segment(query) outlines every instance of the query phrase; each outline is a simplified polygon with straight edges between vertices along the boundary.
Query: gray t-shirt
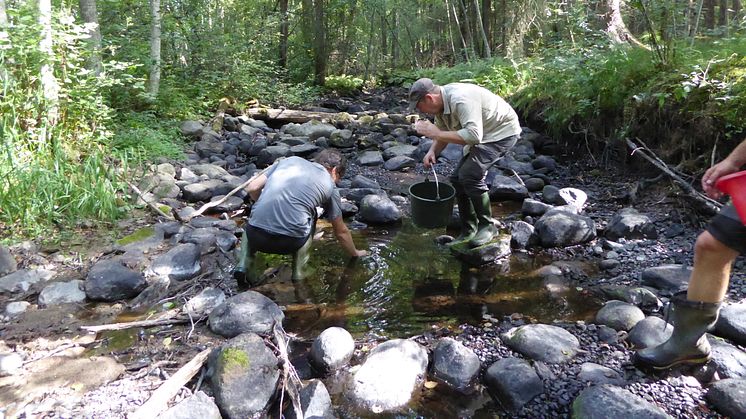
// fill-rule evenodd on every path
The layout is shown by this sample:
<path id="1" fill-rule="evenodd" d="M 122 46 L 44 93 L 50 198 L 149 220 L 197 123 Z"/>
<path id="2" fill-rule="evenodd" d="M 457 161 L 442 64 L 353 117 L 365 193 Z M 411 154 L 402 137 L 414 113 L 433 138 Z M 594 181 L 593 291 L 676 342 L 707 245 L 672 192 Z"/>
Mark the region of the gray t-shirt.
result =
<path id="1" fill-rule="evenodd" d="M 282 160 L 265 173 L 267 180 L 258 200 L 252 206 L 249 224 L 271 233 L 293 237 L 306 237 L 310 233 L 316 207 L 322 207 L 324 211 L 324 217 L 329 220 L 333 220 L 342 215 L 340 196 L 328 171 L 322 166 L 299 157 L 293 156 Z"/>

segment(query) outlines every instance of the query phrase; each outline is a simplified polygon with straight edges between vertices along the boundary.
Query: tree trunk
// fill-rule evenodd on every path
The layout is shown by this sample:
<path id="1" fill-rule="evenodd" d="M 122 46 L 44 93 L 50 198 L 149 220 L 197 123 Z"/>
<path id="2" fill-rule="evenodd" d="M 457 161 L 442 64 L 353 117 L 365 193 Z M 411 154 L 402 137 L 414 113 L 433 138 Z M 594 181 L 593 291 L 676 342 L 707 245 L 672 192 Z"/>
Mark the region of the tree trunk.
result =
<path id="1" fill-rule="evenodd" d="M 521 0 L 509 10 L 510 14 L 510 18 L 507 22 L 505 29 L 506 33 L 505 38 L 505 56 L 510 59 L 524 57 L 524 38 L 534 14 L 530 9 L 531 0 Z M 509 13 L 507 8 L 504 13 Z"/>
<path id="2" fill-rule="evenodd" d="M 493 27 L 492 20 L 493 22 L 492 0 L 482 0 L 482 7 L 481 11 L 483 27 L 490 46 L 491 48 L 494 44 L 493 33 Z"/>
<path id="3" fill-rule="evenodd" d="M 728 25 L 728 0 L 720 0 L 718 25 L 724 27 Z"/>
<path id="4" fill-rule="evenodd" d="M 466 43 L 466 39 L 464 38 L 463 31 L 461 24 L 459 20 L 458 15 L 455 4 L 452 4 L 452 10 L 453 14 L 460 37 L 465 58 L 467 62 L 470 61 L 470 56 L 468 48 Z M 457 1 L 459 0 L 454 0 Z"/>
<path id="5" fill-rule="evenodd" d="M 279 67 L 283 69 L 287 68 L 288 37 L 289 35 L 288 6 L 288 0 L 279 0 L 280 14 L 280 28 L 279 51 Z"/>
<path id="6" fill-rule="evenodd" d="M 445 7 L 447 15 L 448 21 L 448 38 L 450 43 L 452 54 L 454 61 L 456 58 L 456 54 L 455 45 L 453 37 L 453 32 L 452 27 L 450 7 L 448 0 L 445 0 Z"/>
<path id="7" fill-rule="evenodd" d="M 464 0 L 454 0 L 459 2 L 463 14 L 462 16 L 465 24 L 461 27 L 464 31 L 465 37 L 468 47 L 472 52 L 473 57 L 477 58 L 477 49 L 474 40 L 472 32 L 473 27 L 470 21 L 468 12 Z"/>
<path id="8" fill-rule="evenodd" d="M 43 57 L 40 72 L 40 80 L 43 91 L 43 95 L 47 106 L 45 119 L 48 126 L 54 126 L 57 122 L 59 114 L 59 95 L 60 87 L 58 82 L 54 75 L 53 66 L 55 59 L 53 48 L 52 27 L 52 9 L 51 0 L 38 0 L 38 22 L 41 28 L 41 38 L 39 47 Z M 46 140 L 49 133 L 48 130 L 44 136 Z"/>
<path id="9" fill-rule="evenodd" d="M 628 30 L 623 20 L 620 7 L 620 0 L 606 0 L 606 11 L 605 15 L 606 25 L 606 33 L 613 44 L 632 44 L 638 46 L 643 46 Z"/>
<path id="10" fill-rule="evenodd" d="M 152 20 L 151 24 L 150 51 L 151 66 L 148 87 L 148 92 L 153 99 L 157 98 L 159 89 L 161 73 L 161 25 L 160 0 L 150 0 L 151 16 Z"/>
<path id="11" fill-rule="evenodd" d="M 96 0 L 79 0 L 79 5 L 83 22 L 91 28 L 88 31 L 90 38 L 88 42 L 91 50 L 91 56 L 88 62 L 88 67 L 97 76 L 102 72 L 101 50 L 102 38 L 98 20 Z"/>
<path id="12" fill-rule="evenodd" d="M 314 0 L 313 4 L 314 10 L 314 57 L 315 83 L 320 86 L 324 86 L 325 82 L 327 67 L 327 49 L 325 13 L 325 5 L 324 0 Z"/>
<path id="13" fill-rule="evenodd" d="M 483 42 L 484 54 L 484 58 L 491 58 L 491 50 L 488 38 L 484 26 L 484 21 L 479 7 L 478 0 L 473 0 L 477 16 L 477 24 L 481 33 L 482 38 Z"/>
<path id="14" fill-rule="evenodd" d="M 705 18 L 705 27 L 711 30 L 715 28 L 715 16 L 716 12 L 715 10 L 716 0 L 704 0 Z"/>
<path id="15" fill-rule="evenodd" d="M 5 0 L 0 0 L 0 27 L 4 27 L 8 25 L 6 6 Z"/>

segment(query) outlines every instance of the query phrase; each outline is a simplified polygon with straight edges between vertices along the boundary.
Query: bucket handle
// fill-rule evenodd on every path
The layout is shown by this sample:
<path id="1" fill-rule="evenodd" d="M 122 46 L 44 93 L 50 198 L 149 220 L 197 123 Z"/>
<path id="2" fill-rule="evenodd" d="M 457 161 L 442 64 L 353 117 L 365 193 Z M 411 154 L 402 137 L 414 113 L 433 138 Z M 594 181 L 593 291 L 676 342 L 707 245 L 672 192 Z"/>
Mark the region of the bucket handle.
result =
<path id="1" fill-rule="evenodd" d="M 436 190 L 436 200 L 438 201 L 442 200 L 441 199 L 439 192 L 439 185 L 436 172 L 435 173 L 434 165 L 431 165 L 432 174 L 433 174 L 435 182 Z"/>

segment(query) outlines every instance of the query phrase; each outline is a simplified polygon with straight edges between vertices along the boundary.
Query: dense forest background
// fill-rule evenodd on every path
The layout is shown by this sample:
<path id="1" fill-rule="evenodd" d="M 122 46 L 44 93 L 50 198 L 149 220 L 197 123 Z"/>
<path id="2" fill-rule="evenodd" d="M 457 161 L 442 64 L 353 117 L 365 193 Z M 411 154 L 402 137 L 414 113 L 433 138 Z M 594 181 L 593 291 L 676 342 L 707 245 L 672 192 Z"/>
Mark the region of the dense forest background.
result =
<path id="1" fill-rule="evenodd" d="M 179 158 L 184 146 L 176 128 L 182 119 L 209 117 L 224 97 L 239 109 L 248 105 L 297 106 L 327 94 L 354 95 L 365 89 L 406 85 L 420 76 L 430 76 L 440 83 L 465 80 L 476 82 L 507 98 L 520 113 L 525 124 L 549 133 L 563 150 L 582 153 L 598 166 L 625 160 L 624 138 L 640 139 L 691 180 L 740 141 L 746 127 L 746 17 L 740 0 L 563 0 L 251 0 L 78 0 L 0 0 L 0 237 L 34 235 L 91 220 L 112 221 L 132 208 L 127 182 L 158 158 Z"/>

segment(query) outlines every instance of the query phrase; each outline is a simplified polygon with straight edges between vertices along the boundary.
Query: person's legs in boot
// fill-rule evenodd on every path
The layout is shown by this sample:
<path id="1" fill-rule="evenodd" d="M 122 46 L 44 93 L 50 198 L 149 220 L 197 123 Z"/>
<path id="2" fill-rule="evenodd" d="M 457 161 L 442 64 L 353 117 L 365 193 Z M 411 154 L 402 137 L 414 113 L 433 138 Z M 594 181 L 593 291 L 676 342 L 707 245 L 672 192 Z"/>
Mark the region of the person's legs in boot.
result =
<path id="1" fill-rule="evenodd" d="M 468 154 L 462 158 L 451 179 L 453 183 L 458 183 L 463 189 L 464 193 L 468 196 L 476 216 L 477 226 L 477 232 L 468 243 L 472 247 L 480 246 L 489 242 L 496 232 L 493 222 L 487 184 L 485 180 L 487 171 L 504 153 L 505 147 L 495 143 L 486 143 L 471 146 Z"/>
<path id="2" fill-rule="evenodd" d="M 635 356 L 635 362 L 639 365 L 663 370 L 679 364 L 696 364 L 706 362 L 710 357 L 710 346 L 705 335 L 708 329 L 714 325 L 717 319 L 721 302 L 727 290 L 731 265 L 739 253 L 716 238 L 710 231 L 715 231 L 710 228 L 699 236 L 695 245 L 694 267 L 690 279 L 687 293 L 678 294 L 672 299 L 673 307 L 672 315 L 674 330 L 670 339 L 657 347 L 642 349 Z"/>
<path id="3" fill-rule="evenodd" d="M 240 288 L 241 287 L 250 287 L 255 284 L 256 280 L 253 270 L 253 264 L 255 257 L 256 251 L 251 249 L 249 241 L 249 233 L 245 227 L 242 237 L 239 259 L 233 271 L 233 276 L 236 280 Z"/>
<path id="4" fill-rule="evenodd" d="M 461 229 L 460 234 L 448 245 L 454 245 L 470 241 L 473 238 L 477 231 L 477 217 L 470 199 L 464 192 L 460 184 L 452 181 L 452 183 L 456 192 L 456 200 L 459 212 L 460 225 Z"/>
<path id="5" fill-rule="evenodd" d="M 476 197 L 471 197 L 471 200 L 474 207 L 478 222 L 478 231 L 469 243 L 471 247 L 477 247 L 482 246 L 490 242 L 497 233 L 497 229 L 494 225 L 494 221 L 492 217 L 491 207 L 491 203 L 488 192 L 485 192 Z"/>
<path id="6" fill-rule="evenodd" d="M 306 242 L 297 250 L 292 254 L 292 275 L 291 279 L 294 281 L 300 281 L 305 277 L 305 273 L 304 269 L 307 262 L 309 258 L 309 252 L 313 239 L 313 232 L 308 238 Z"/>

